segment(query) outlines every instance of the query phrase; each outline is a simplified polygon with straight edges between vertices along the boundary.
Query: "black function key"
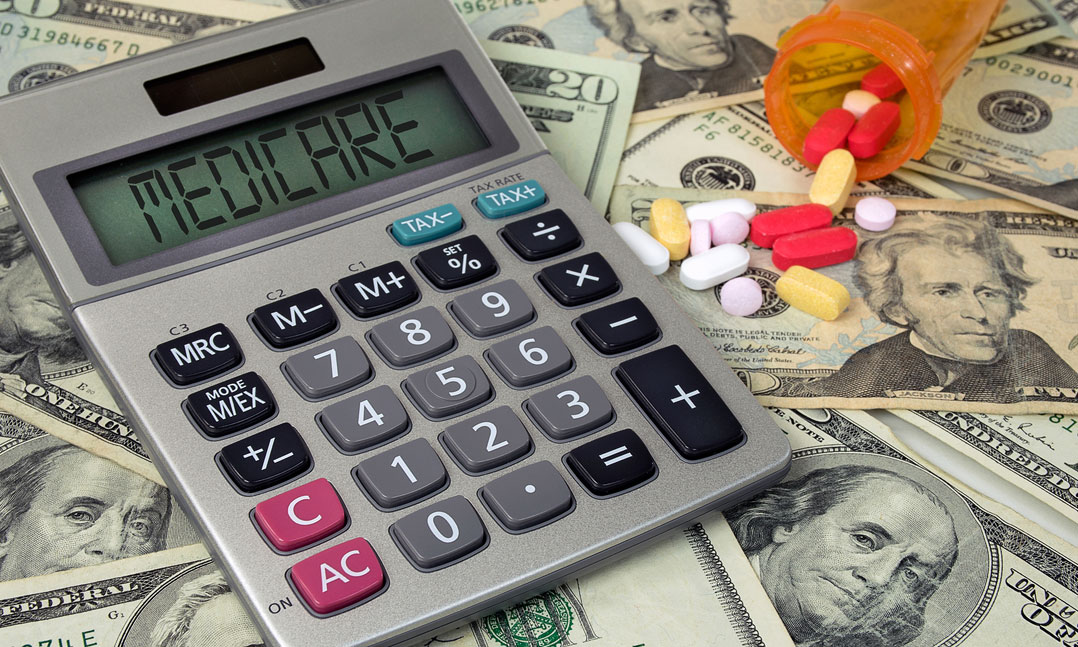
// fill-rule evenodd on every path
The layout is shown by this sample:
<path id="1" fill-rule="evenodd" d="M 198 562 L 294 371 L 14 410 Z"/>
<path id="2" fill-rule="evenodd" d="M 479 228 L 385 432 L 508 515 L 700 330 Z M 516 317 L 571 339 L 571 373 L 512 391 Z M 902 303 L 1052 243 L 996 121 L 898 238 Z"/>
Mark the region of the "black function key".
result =
<path id="1" fill-rule="evenodd" d="M 569 218 L 560 208 L 507 225 L 502 232 L 503 238 L 518 255 L 527 261 L 537 261 L 547 259 L 570 251 L 581 245 L 582 241 L 578 231 Z"/>
<path id="2" fill-rule="evenodd" d="M 496 272 L 497 264 L 488 249 L 478 236 L 472 235 L 423 251 L 415 257 L 416 264 L 430 283 L 439 289 L 450 290 L 471 284 L 488 277 Z"/>
<path id="3" fill-rule="evenodd" d="M 224 324 L 216 324 L 157 346 L 154 352 L 156 362 L 171 382 L 178 386 L 186 386 L 207 380 L 228 371 L 242 363 L 243 355 L 235 338 Z"/>
<path id="4" fill-rule="evenodd" d="M 543 269 L 538 275 L 538 280 L 551 296 L 564 306 L 579 306 L 596 300 L 614 293 L 620 288 L 620 284 L 613 270 L 599 253 L 593 252 Z"/>
<path id="5" fill-rule="evenodd" d="M 210 437 L 217 438 L 255 426 L 273 416 L 277 409 L 274 398 L 263 380 L 255 372 L 248 372 L 221 383 L 215 384 L 190 395 L 185 402 L 187 410 L 200 429 Z"/>
<path id="6" fill-rule="evenodd" d="M 636 433 L 628 428 L 586 443 L 565 455 L 565 462 L 581 484 L 597 497 L 607 497 L 620 493 L 646 481 L 657 472 L 657 467 L 650 453 Z"/>
<path id="7" fill-rule="evenodd" d="M 311 289 L 257 308 L 252 315 L 251 321 L 264 340 L 273 348 L 282 349 L 298 345 L 330 333 L 338 326 L 338 320 L 329 303 L 318 289 Z"/>
<path id="8" fill-rule="evenodd" d="M 394 261 L 353 275 L 340 280 L 336 285 L 337 293 L 355 316 L 362 319 L 375 317 L 401 308 L 417 300 L 420 296 L 419 289 L 410 275 L 399 261 Z"/>
<path id="9" fill-rule="evenodd" d="M 254 493 L 274 487 L 306 471 L 312 462 L 305 444 L 294 427 L 290 424 L 284 423 L 235 442 L 225 447 L 219 454 L 220 461 L 233 484 L 240 490 L 247 493 Z"/>
<path id="10" fill-rule="evenodd" d="M 740 443 L 745 435 L 739 422 L 707 380 L 679 347 L 669 346 L 621 363 L 616 370 L 616 375 L 626 389 L 680 454 L 690 460 L 702 459 L 732 448 Z"/>
<path id="11" fill-rule="evenodd" d="M 580 317 L 577 323 L 578 328 L 589 343 L 601 354 L 612 355 L 638 348 L 658 338 L 660 329 L 655 319 L 640 299 L 635 297 L 585 313 Z"/>

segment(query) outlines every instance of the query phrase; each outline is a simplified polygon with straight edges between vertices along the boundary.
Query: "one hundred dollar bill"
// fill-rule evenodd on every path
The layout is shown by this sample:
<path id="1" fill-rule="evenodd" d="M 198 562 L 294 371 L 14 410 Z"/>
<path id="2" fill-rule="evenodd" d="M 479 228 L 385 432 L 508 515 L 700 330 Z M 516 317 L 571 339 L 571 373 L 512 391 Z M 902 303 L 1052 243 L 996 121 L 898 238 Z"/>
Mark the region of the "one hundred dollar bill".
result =
<path id="1" fill-rule="evenodd" d="M 58 0 L 20 1 L 0 2 L 0 94 L 18 91 L 58 78 L 182 42 L 288 13 L 279 8 L 234 0 L 142 0 L 138 2 Z"/>
<path id="2" fill-rule="evenodd" d="M 617 178 L 617 184 L 733 190 L 751 190 L 773 192 L 808 193 L 815 173 L 786 151 L 767 125 L 762 103 L 750 103 L 677 116 L 655 128 L 656 122 L 639 123 L 630 128 L 629 140 L 635 142 L 624 151 Z M 880 195 L 931 198 L 963 199 L 960 195 L 924 175 L 905 169 L 900 169 L 888 176 L 855 185 L 853 196 Z"/>
<path id="3" fill-rule="evenodd" d="M 1003 480 L 1030 494 L 1067 518 L 1078 519 L 1078 444 L 1074 441 L 1078 430 L 1078 416 L 1059 413 L 1009 416 L 940 411 L 911 410 L 892 412 L 971 459 Z"/>
<path id="4" fill-rule="evenodd" d="M 689 645 L 720 644 L 732 647 L 790 647 L 794 646 L 723 517 L 713 514 L 684 529 L 674 531 L 612 567 L 596 571 L 458 629 L 414 645 L 450 644 L 458 646 L 491 647 L 498 645 L 569 645 L 585 643 L 595 647 L 625 647 L 629 645 Z M 201 546 L 195 545 L 73 571 L 0 584 L 0 645 L 24 645 L 49 640 L 104 647 L 220 646 L 225 635 L 229 645 L 258 646 L 265 645 L 225 578 Z M 307 613 L 292 595 L 277 601 L 282 622 L 291 614 Z M 372 539 L 375 550 L 397 550 L 388 539 L 381 544 Z"/>
<path id="5" fill-rule="evenodd" d="M 852 298 L 849 308 L 834 321 L 823 321 L 789 306 L 776 295 L 775 284 L 782 274 L 771 262 L 771 251 L 746 242 L 751 257 L 748 274 L 762 286 L 765 301 L 760 311 L 748 318 L 727 315 L 719 305 L 720 286 L 704 291 L 691 291 L 679 282 L 679 262 L 658 279 L 764 405 L 925 409 L 1009 414 L 1078 412 L 1078 344 L 1071 343 L 1076 329 L 1069 294 L 1077 288 L 1074 259 L 1066 253 L 1078 238 L 1078 222 L 1009 200 L 963 201 L 895 199 L 898 219 L 890 230 L 872 234 L 854 224 L 852 201 L 835 219 L 835 224 L 851 228 L 861 238 L 856 260 L 818 270 L 848 288 Z M 647 228 L 651 202 L 665 196 L 690 204 L 716 198 L 738 196 L 754 201 L 762 212 L 805 202 L 803 194 L 773 194 L 616 186 L 610 209 L 611 221 L 629 221 Z"/>
<path id="6" fill-rule="evenodd" d="M 776 409 L 772 414 L 791 442 L 794 462 L 786 480 L 725 514 L 796 644 L 802 645 L 868 645 L 892 647 L 939 645 L 1066 645 L 1078 635 L 1078 549 L 1005 508 L 956 483 L 938 476 L 894 437 L 884 425 L 862 411 Z"/>
<path id="7" fill-rule="evenodd" d="M 640 73 L 640 65 L 621 61 L 606 60 L 558 51 L 484 40 L 484 49 L 557 163 L 600 213 L 605 213 L 616 175 L 631 116 Z"/>
<path id="8" fill-rule="evenodd" d="M 1078 40 L 1056 40 L 1034 46 L 1019 54 L 996 56 L 971 62 L 950 90 L 944 101 L 943 124 L 931 149 L 921 160 L 908 163 L 909 168 L 999 192 L 1072 217 L 1078 217 Z"/>
<path id="9" fill-rule="evenodd" d="M 195 530 L 163 486 L 59 439 L 9 413 L 0 414 L 0 582 L 14 580 L 107 563 L 123 558 L 139 556 L 198 542 Z"/>

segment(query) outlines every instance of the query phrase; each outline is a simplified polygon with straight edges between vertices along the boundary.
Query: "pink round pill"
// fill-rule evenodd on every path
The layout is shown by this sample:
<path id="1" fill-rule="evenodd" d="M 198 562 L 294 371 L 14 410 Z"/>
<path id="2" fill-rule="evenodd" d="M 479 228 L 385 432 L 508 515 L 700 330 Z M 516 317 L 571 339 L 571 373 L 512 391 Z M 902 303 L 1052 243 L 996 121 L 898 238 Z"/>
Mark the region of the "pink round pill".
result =
<path id="1" fill-rule="evenodd" d="M 896 207 L 888 200 L 878 197 L 868 197 L 860 200 L 855 207 L 855 222 L 863 228 L 869 231 L 883 231 L 888 229 L 893 225 L 896 218 Z"/>
<path id="2" fill-rule="evenodd" d="M 690 234 L 690 255 L 694 256 L 707 251 L 711 248 L 711 234 L 708 222 L 703 220 L 698 220 L 691 223 Z"/>
<path id="3" fill-rule="evenodd" d="M 763 294 L 760 285 L 751 277 L 742 276 L 727 281 L 720 290 L 720 304 L 724 311 L 735 316 L 750 316 L 759 310 L 763 302 Z"/>
<path id="4" fill-rule="evenodd" d="M 711 243 L 717 245 L 729 243 L 740 244 L 745 240 L 749 233 L 750 225 L 740 213 L 728 212 L 715 217 L 710 221 Z"/>

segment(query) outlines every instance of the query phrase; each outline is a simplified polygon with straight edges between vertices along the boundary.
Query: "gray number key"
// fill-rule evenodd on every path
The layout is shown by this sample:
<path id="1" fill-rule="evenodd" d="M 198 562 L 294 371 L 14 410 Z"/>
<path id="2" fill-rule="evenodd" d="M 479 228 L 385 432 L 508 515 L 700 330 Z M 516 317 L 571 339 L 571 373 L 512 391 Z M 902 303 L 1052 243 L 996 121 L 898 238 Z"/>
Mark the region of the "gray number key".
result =
<path id="1" fill-rule="evenodd" d="M 475 360 L 469 356 L 463 356 L 410 375 L 401 385 L 412 398 L 413 402 L 424 414 L 433 419 L 448 417 L 475 407 L 489 399 L 493 391 L 491 384 Z"/>
<path id="2" fill-rule="evenodd" d="M 464 471 L 475 474 L 489 471 L 509 463 L 527 454 L 532 446 L 530 438 L 523 424 L 508 406 L 501 406 L 448 427 L 441 436 L 442 443 Z"/>
<path id="3" fill-rule="evenodd" d="M 479 490 L 479 496 L 495 518 L 508 533 L 517 534 L 531 530 L 550 522 L 570 512 L 574 503 L 572 495 L 564 479 L 549 461 L 542 461 L 518 469 L 494 480 Z"/>
<path id="4" fill-rule="evenodd" d="M 374 326 L 369 333 L 369 341 L 389 364 L 398 368 L 420 363 L 448 352 L 455 346 L 455 338 L 447 323 L 434 307 L 426 307 Z"/>
<path id="5" fill-rule="evenodd" d="M 524 403 L 525 408 L 542 431 L 555 441 L 563 441 L 596 430 L 612 421 L 614 417 L 613 407 L 596 381 L 590 376 L 584 376 L 564 383 L 536 394 Z"/>
<path id="6" fill-rule="evenodd" d="M 570 370 L 573 365 L 573 358 L 565 344 L 551 327 L 547 326 L 529 331 L 493 345 L 487 352 L 487 359 L 503 379 L 512 386 L 519 388 L 527 387 L 553 378 Z"/>
<path id="7" fill-rule="evenodd" d="M 320 399 L 343 391 L 367 381 L 371 374 L 371 365 L 366 355 L 353 337 L 343 337 L 289 357 L 283 364 L 283 369 L 291 384 L 304 396 L 311 399 Z"/>
<path id="8" fill-rule="evenodd" d="M 532 321 L 535 317 L 534 307 L 519 285 L 514 280 L 507 280 L 455 298 L 448 306 L 450 310 L 465 329 L 474 336 L 481 338 L 494 336 L 522 326 Z"/>
<path id="9" fill-rule="evenodd" d="M 410 425 L 408 416 L 403 406 L 389 386 L 383 385 L 333 404 L 322 411 L 318 418 L 321 425 L 335 444 L 345 452 L 357 452 L 378 445 L 407 431 Z"/>
<path id="10" fill-rule="evenodd" d="M 427 440 L 419 438 L 362 461 L 354 470 L 356 477 L 374 504 L 385 510 L 397 508 L 414 502 L 438 491 L 448 484 L 448 476 L 444 466 Z"/>
<path id="11" fill-rule="evenodd" d="M 463 496 L 455 496 L 405 516 L 390 527 L 390 534 L 404 554 L 415 567 L 422 571 L 432 571 L 462 560 L 481 550 L 487 543 L 487 533 L 475 509 Z"/>

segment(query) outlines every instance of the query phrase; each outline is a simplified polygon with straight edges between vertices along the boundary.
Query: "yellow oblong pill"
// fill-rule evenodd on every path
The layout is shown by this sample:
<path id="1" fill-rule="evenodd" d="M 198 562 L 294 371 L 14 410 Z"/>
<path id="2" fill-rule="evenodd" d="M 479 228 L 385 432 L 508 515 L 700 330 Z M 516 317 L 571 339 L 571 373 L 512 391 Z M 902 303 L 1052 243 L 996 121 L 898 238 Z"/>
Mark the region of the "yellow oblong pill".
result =
<path id="1" fill-rule="evenodd" d="M 852 154 L 844 149 L 836 149 L 827 153 L 823 158 L 817 170 L 809 191 L 809 198 L 812 203 L 818 204 L 828 207 L 833 215 L 837 215 L 846 203 L 855 182 L 857 171 L 855 160 Z"/>
<path id="2" fill-rule="evenodd" d="M 793 307 L 824 320 L 834 320 L 848 307 L 851 297 L 847 288 L 840 283 L 820 273 L 802 266 L 794 265 L 776 282 L 776 290 L 780 298 Z"/>
<path id="3" fill-rule="evenodd" d="M 650 214 L 650 234 L 670 251 L 670 260 L 675 261 L 685 259 L 689 251 L 691 227 L 685 210 L 679 201 L 668 198 L 659 198 L 652 203 Z"/>

